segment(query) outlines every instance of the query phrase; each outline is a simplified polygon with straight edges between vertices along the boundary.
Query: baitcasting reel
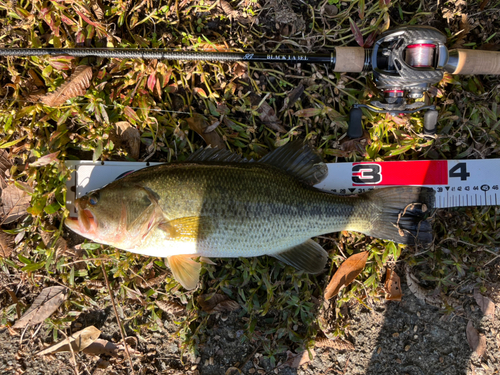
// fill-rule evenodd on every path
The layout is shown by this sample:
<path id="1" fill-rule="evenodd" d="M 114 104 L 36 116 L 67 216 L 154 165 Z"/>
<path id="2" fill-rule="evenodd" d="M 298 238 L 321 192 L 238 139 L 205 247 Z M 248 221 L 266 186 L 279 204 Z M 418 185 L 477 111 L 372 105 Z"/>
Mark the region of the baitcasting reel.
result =
<path id="1" fill-rule="evenodd" d="M 393 115 L 406 114 L 427 110 L 424 116 L 424 134 L 435 134 L 438 115 L 435 106 L 425 106 L 424 102 L 407 103 L 407 99 L 420 99 L 429 88 L 440 81 L 443 77 L 444 68 L 449 58 L 448 50 L 445 45 L 446 36 L 434 28 L 419 26 L 407 26 L 388 31 L 382 34 L 375 44 L 371 54 L 371 64 L 375 85 L 383 92 L 383 97 L 371 101 L 369 105 L 359 104 L 355 105 L 350 113 L 348 135 L 351 139 L 361 137 L 363 133 L 361 122 L 362 113 L 361 108 L 365 108 L 373 112 L 382 113 L 389 113 Z"/>

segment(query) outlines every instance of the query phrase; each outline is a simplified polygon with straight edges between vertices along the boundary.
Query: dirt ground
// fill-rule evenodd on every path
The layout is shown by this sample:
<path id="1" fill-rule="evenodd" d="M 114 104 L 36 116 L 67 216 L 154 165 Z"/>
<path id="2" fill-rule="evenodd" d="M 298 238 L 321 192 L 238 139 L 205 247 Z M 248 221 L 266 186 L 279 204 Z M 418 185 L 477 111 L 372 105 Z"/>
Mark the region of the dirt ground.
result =
<path id="1" fill-rule="evenodd" d="M 284 375 L 303 374 L 400 374 L 416 375 L 498 374 L 500 370 L 500 315 L 498 307 L 494 318 L 484 316 L 474 303 L 472 298 L 467 298 L 463 315 L 444 315 L 439 309 L 422 303 L 403 285 L 404 299 L 400 302 L 389 301 L 375 304 L 371 310 L 355 305 L 350 313 L 350 339 L 355 346 L 354 350 L 336 350 L 332 348 L 315 348 L 313 360 L 297 369 L 282 364 L 286 361 L 286 355 L 281 355 L 277 367 L 273 368 L 254 344 L 241 342 L 242 333 L 246 328 L 245 323 L 235 311 L 227 317 L 213 317 L 208 334 L 209 339 L 199 347 L 199 357 L 185 356 L 182 364 L 178 342 L 169 335 L 177 330 L 170 319 L 165 320 L 162 330 L 154 333 L 145 340 L 139 340 L 137 348 L 142 355 L 134 358 L 137 372 L 144 374 L 200 374 L 213 375 L 236 374 L 280 374 Z M 27 331 L 23 338 L 10 336 L 8 329 L 0 331 L 0 370 L 2 374 L 75 374 L 70 353 L 60 353 L 53 356 L 33 357 L 40 347 L 40 341 L 48 341 L 42 330 L 36 333 Z M 91 311 L 81 316 L 74 324 L 93 325 L 102 330 L 101 338 L 118 341 L 120 336 L 113 313 L 110 309 Z M 466 327 L 469 320 L 486 336 L 487 350 L 482 360 L 472 352 L 467 342 Z M 78 362 L 87 363 L 89 373 L 100 374 L 127 374 L 126 363 L 100 372 L 96 368 L 96 360 L 89 361 L 86 355 L 76 354 Z"/>

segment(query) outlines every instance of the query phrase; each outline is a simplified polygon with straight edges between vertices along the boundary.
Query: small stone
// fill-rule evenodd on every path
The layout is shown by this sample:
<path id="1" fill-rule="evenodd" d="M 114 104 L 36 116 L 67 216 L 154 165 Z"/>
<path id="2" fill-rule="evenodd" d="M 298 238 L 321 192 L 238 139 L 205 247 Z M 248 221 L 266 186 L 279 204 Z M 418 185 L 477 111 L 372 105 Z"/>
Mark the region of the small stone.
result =
<path id="1" fill-rule="evenodd" d="M 256 370 L 253 368 L 252 368 L 248 370 L 248 373 L 251 374 L 255 373 Z"/>
<path id="2" fill-rule="evenodd" d="M 399 364 L 403 363 L 402 362 L 402 360 L 398 358 L 397 357 L 396 362 Z"/>
<path id="3" fill-rule="evenodd" d="M 194 363 L 197 364 L 199 364 L 201 360 L 201 357 L 197 357 Z"/>
<path id="4" fill-rule="evenodd" d="M 408 351 L 409 350 L 411 346 L 410 345 L 406 345 L 404 349 L 406 350 L 404 351 Z"/>
<path id="5" fill-rule="evenodd" d="M 394 332 L 392 336 L 395 338 L 399 337 L 399 333 L 395 332 L 395 334 Z"/>
<path id="6" fill-rule="evenodd" d="M 197 365 L 193 365 L 191 368 L 191 371 L 193 371 L 197 369 Z"/>

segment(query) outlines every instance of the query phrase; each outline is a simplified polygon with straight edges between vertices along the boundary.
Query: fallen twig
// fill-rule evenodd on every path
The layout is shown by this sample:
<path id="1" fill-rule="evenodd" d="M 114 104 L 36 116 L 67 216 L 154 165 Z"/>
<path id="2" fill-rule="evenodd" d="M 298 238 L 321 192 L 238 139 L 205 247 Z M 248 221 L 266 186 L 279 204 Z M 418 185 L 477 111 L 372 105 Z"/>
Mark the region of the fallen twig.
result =
<path id="1" fill-rule="evenodd" d="M 135 375 L 135 372 L 133 368 L 133 365 L 128 349 L 125 339 L 125 332 L 118 314 L 112 291 L 110 287 L 106 272 L 104 265 L 105 264 L 101 264 L 106 285 L 113 307 L 114 312 L 115 314 L 122 338 L 124 345 L 126 355 L 130 364 L 131 374 Z"/>

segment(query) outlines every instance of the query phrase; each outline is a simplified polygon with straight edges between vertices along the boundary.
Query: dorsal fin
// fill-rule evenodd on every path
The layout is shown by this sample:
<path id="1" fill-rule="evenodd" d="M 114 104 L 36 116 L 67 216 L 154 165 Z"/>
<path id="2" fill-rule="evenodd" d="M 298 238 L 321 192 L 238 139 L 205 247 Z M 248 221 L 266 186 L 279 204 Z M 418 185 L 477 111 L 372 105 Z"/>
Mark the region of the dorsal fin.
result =
<path id="1" fill-rule="evenodd" d="M 268 154 L 257 162 L 271 165 L 281 169 L 288 173 L 293 175 L 308 184 L 314 185 L 325 179 L 328 173 L 328 168 L 323 162 L 321 157 L 312 147 L 307 144 L 303 144 L 302 140 L 296 140 L 281 147 Z"/>
<path id="2" fill-rule="evenodd" d="M 201 148 L 196 151 L 187 158 L 186 161 L 191 162 L 213 161 L 222 162 L 248 162 L 248 160 L 239 155 L 227 150 L 216 148 L 207 147 L 205 148 Z"/>

